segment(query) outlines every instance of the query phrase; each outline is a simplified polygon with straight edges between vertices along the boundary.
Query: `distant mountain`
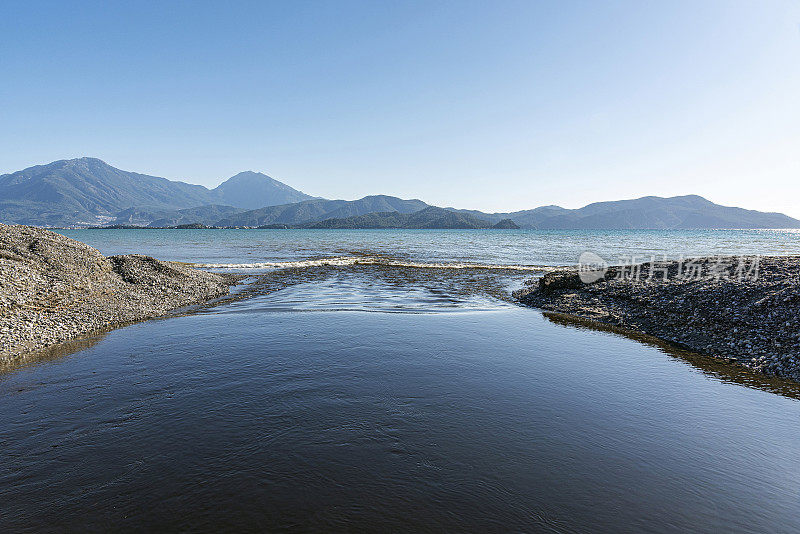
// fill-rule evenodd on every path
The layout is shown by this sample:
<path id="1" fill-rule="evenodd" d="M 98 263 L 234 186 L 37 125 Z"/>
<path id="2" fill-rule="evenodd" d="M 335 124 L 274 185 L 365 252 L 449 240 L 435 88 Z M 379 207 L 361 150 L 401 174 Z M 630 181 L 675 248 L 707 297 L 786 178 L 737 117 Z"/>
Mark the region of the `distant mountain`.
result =
<path id="1" fill-rule="evenodd" d="M 85 157 L 71 160 L 62 160 L 0 176 L 0 222 L 49 225 L 100 224 L 104 223 L 133 224 L 120 219 L 131 218 L 146 225 L 156 219 L 172 216 L 169 211 L 213 205 L 227 205 L 237 208 L 247 209 L 304 200 L 311 197 L 265 175 L 249 171 L 234 176 L 213 190 L 200 186 L 118 169 L 98 159 Z M 233 214 L 233 210 L 217 213 L 218 218 Z M 127 210 L 134 210 L 129 213 L 119 213 Z M 153 216 L 149 222 L 145 216 Z"/>
<path id="2" fill-rule="evenodd" d="M 318 226 L 323 227 L 482 228 L 493 225 L 498 228 L 569 229 L 693 229 L 716 228 L 800 228 L 800 221 L 779 213 L 767 213 L 719 205 L 695 195 L 666 198 L 651 196 L 636 199 L 593 203 L 578 209 L 567 209 L 553 205 L 509 213 L 489 213 L 451 208 L 434 208 L 418 199 L 406 200 L 381 194 L 351 201 L 314 198 L 266 175 L 250 171 L 237 174 L 210 191 L 205 187 L 117 169 L 95 157 L 59 161 L 0 176 L 0 222 L 49 226 L 102 225 L 176 226 L 197 224 L 219 226 Z M 414 217 L 400 217 L 420 212 Z"/>
<path id="3" fill-rule="evenodd" d="M 108 224 L 118 226 L 135 226 L 166 227 L 195 224 L 206 225 L 212 225 L 221 218 L 230 216 L 246 211 L 242 209 L 220 205 L 208 205 L 191 208 L 186 208 L 178 210 L 143 210 L 136 208 L 129 208 L 117 213 L 114 219 Z"/>
<path id="4" fill-rule="evenodd" d="M 488 228 L 492 225 L 486 221 L 467 214 L 458 213 L 441 208 L 431 206 L 412 213 L 388 212 L 371 213 L 345 218 L 333 218 L 305 224 L 303 228 L 356 229 L 371 229 L 394 228 L 417 229 L 469 229 Z"/>
<path id="5" fill-rule="evenodd" d="M 329 219 L 340 219 L 373 213 L 397 212 L 402 214 L 413 213 L 429 206 L 423 202 L 415 199 L 405 200 L 390 196 L 378 195 L 365 197 L 355 201 L 317 199 L 291 204 L 267 207 L 242 213 L 220 220 L 216 224 L 220 226 L 261 226 L 278 224 L 297 225 Z"/>
<path id="6" fill-rule="evenodd" d="M 146 210 L 132 207 L 121 211 L 115 214 L 113 219 L 108 223 L 112 225 L 133 226 L 148 226 L 153 220 L 169 216 L 178 212 L 178 210 Z"/>
<path id="7" fill-rule="evenodd" d="M 694 194 L 667 198 L 650 196 L 632 200 L 593 203 L 577 210 L 573 213 L 553 217 L 539 224 L 545 228 L 550 224 L 554 227 L 597 228 L 633 228 L 670 229 L 723 228 L 800 228 L 800 221 L 779 213 L 768 213 L 718 205 Z"/>
<path id="8" fill-rule="evenodd" d="M 467 213 L 494 223 L 507 218 L 524 228 L 561 230 L 562 229 L 698 229 L 721 228 L 800 228 L 800 221 L 779 213 L 768 213 L 718 205 L 698 195 L 688 195 L 667 198 L 650 196 L 637 199 L 594 203 L 578 209 L 566 209 L 556 206 L 545 206 L 530 210 L 507 213 L 484 213 L 476 211 L 452 210 L 461 213 Z"/>
<path id="9" fill-rule="evenodd" d="M 247 209 L 253 209 L 276 205 L 295 203 L 314 198 L 264 174 L 251 171 L 246 171 L 233 176 L 221 184 L 212 191 L 220 204 Z"/>
<path id="10" fill-rule="evenodd" d="M 232 216 L 245 211 L 243 209 L 230 206 L 218 205 L 208 205 L 191 208 L 187 208 L 161 214 L 159 218 L 153 218 L 148 224 L 148 226 L 155 227 L 162 227 L 188 225 L 194 224 L 207 225 L 213 225 L 222 218 Z"/>
<path id="11" fill-rule="evenodd" d="M 204 187 L 147 175 L 119 170 L 96 158 L 82 158 L 73 160 L 63 160 L 30 168 L 0 177 L 0 221 L 33 224 L 72 224 L 78 222 L 106 222 L 117 212 L 133 206 L 160 209 L 174 209 L 211 203 L 208 190 Z"/>

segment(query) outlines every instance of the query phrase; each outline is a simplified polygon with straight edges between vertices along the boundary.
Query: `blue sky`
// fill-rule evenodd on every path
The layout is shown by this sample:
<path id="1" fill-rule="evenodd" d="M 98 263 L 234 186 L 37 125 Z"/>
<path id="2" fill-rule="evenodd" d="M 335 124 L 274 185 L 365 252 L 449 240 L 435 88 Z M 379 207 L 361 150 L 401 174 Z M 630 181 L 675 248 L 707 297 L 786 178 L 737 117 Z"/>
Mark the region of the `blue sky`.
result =
<path id="1" fill-rule="evenodd" d="M 241 170 L 258 170 L 314 195 L 351 199 L 377 193 L 419 198 L 434 204 L 495 211 L 517 210 L 550 203 L 574 208 L 593 201 L 653 195 L 701 194 L 716 202 L 800 216 L 800 2 L 778 1 L 705 1 L 521 2 L 206 2 L 2 2 L 0 16 L 0 174 L 59 159 L 91 155 L 117 167 L 212 186 Z"/>

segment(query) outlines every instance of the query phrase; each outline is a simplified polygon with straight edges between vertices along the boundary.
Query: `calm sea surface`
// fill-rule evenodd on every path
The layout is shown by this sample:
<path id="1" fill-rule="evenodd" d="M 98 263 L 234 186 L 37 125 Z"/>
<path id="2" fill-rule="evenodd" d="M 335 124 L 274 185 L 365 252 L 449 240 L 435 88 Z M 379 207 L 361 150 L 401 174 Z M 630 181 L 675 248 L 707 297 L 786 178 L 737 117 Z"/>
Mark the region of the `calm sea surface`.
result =
<path id="1" fill-rule="evenodd" d="M 470 262 L 488 264 L 557 265 L 574 264 L 583 251 L 592 251 L 611 261 L 623 256 L 635 255 L 640 260 L 649 259 L 650 255 L 687 256 L 726 254 L 754 254 L 775 255 L 800 254 L 800 230 L 718 230 L 696 231 L 546 231 L 524 230 L 190 230 L 66 230 L 61 233 L 94 246 L 106 255 L 132 253 L 141 253 L 167 260 L 207 263 L 231 263 L 235 264 L 305 260 L 314 258 L 359 255 L 383 255 L 423 262 Z"/>
<path id="2" fill-rule="evenodd" d="M 107 254 L 141 252 L 165 259 L 211 264 L 269 277 L 249 280 L 252 297 L 184 315 L 140 323 L 42 354 L 36 361 L 0 375 L 0 531 L 272 531 L 799 532 L 800 521 L 800 389 L 668 347 L 582 326 L 512 304 L 507 291 L 535 273 L 502 269 L 475 269 L 474 265 L 552 265 L 573 263 L 584 249 L 613 260 L 619 255 L 800 254 L 800 233 L 774 231 L 635 232 L 432 231 L 125 231 L 63 231 Z M 390 258 L 381 265 L 319 265 L 307 260 L 355 257 Z M 307 262 L 304 269 L 271 269 L 279 262 Z"/>

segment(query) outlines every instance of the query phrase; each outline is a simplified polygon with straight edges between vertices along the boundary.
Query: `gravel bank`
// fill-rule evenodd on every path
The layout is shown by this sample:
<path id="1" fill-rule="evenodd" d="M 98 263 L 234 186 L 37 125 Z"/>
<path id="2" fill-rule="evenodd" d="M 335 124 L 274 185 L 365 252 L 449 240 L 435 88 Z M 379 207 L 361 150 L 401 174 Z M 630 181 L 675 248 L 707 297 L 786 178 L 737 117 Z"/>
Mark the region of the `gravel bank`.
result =
<path id="1" fill-rule="evenodd" d="M 800 256 L 785 257 L 737 258 L 703 258 L 689 262 L 661 262 L 641 264 L 636 272 L 631 266 L 619 266 L 597 273 L 598 281 L 584 283 L 577 269 L 567 268 L 546 274 L 515 293 L 515 297 L 527 305 L 589 319 L 650 335 L 709 356 L 739 363 L 764 374 L 800 381 Z"/>
<path id="2" fill-rule="evenodd" d="M 87 245 L 43 229 L 24 226 L 11 226 L 0 224 L 0 363 L 6 363 L 46 347 L 118 325 L 159 316 L 171 310 L 225 295 L 238 278 L 193 269 L 177 263 L 165 262 L 141 255 L 131 255 L 106 257 Z"/>

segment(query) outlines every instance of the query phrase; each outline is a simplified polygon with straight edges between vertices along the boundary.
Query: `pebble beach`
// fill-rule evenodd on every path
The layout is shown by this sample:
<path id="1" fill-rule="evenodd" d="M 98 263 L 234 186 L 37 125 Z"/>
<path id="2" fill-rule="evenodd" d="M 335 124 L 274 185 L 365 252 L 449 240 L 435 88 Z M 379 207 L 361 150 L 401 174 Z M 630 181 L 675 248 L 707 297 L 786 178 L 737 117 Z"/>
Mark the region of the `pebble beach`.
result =
<path id="1" fill-rule="evenodd" d="M 652 336 L 702 354 L 742 365 L 770 376 L 800 381 L 800 256 L 762 257 L 744 259 L 711 257 L 693 259 L 690 263 L 678 261 L 648 262 L 633 266 L 615 266 L 596 273 L 581 273 L 577 268 L 563 268 L 531 281 L 514 295 L 523 304 L 619 327 Z"/>
<path id="2" fill-rule="evenodd" d="M 104 256 L 92 247 L 44 229 L 0 224 L 0 364 L 11 362 L 37 350 L 123 324 L 160 316 L 174 309 L 207 301 L 225 295 L 238 278 L 193 269 L 180 263 L 161 261 L 142 255 Z"/>

